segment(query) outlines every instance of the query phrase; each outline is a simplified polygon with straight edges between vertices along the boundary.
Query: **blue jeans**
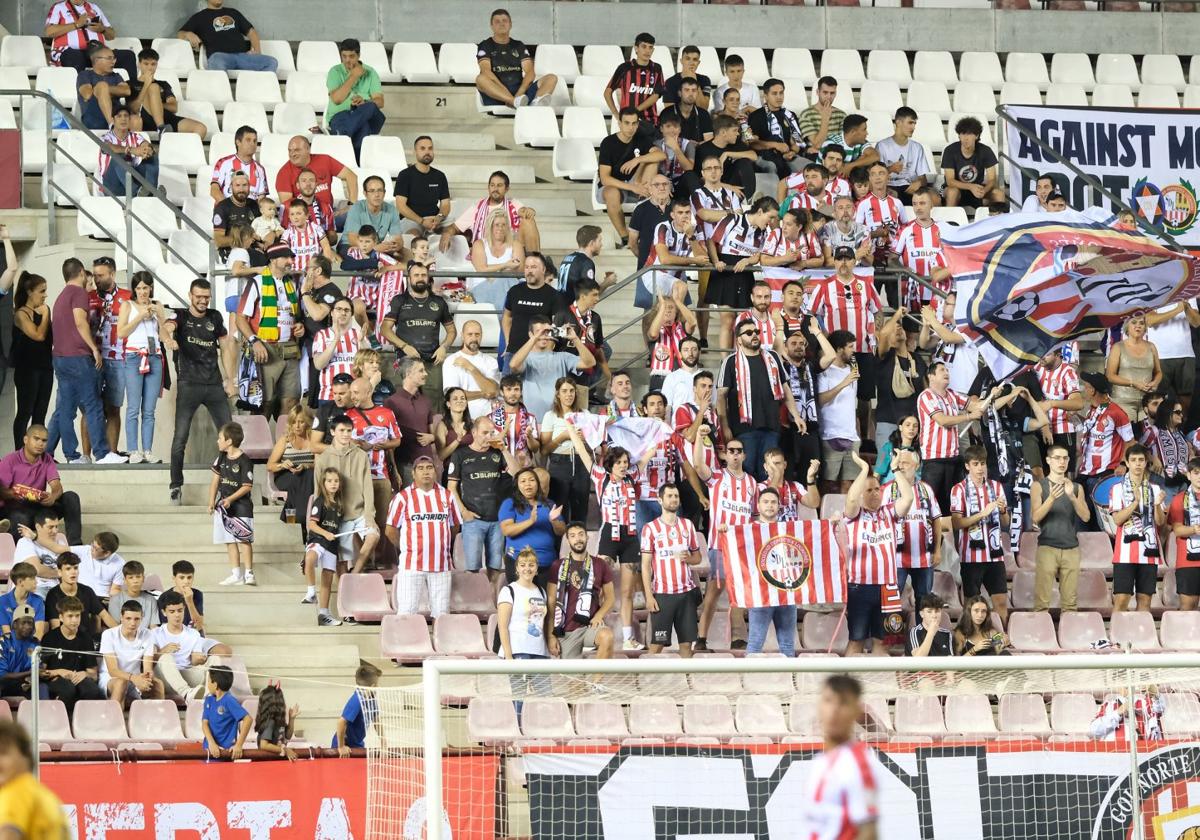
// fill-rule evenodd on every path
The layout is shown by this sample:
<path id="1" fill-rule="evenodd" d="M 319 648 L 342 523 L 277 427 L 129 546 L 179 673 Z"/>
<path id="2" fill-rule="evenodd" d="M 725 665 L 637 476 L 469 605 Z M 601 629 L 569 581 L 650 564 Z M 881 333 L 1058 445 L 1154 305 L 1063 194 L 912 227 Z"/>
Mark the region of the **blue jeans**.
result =
<path id="1" fill-rule="evenodd" d="M 487 569 L 498 570 L 504 569 L 504 552 L 505 540 L 498 522 L 481 520 L 477 518 L 463 523 L 461 533 L 467 570 L 478 571 L 486 564 Z"/>
<path id="2" fill-rule="evenodd" d="M 207 69 L 224 71 L 233 70 L 242 70 L 276 72 L 278 68 L 278 61 L 273 57 L 259 54 L 243 53 L 214 53 L 207 56 Z"/>
<path id="3" fill-rule="evenodd" d="M 57 385 L 57 399 L 55 411 L 50 423 L 47 453 L 54 453 L 61 438 L 64 457 L 69 461 L 80 457 L 74 423 L 76 416 L 82 408 L 91 439 L 93 460 L 98 460 L 110 453 L 106 440 L 105 420 L 100 395 L 100 375 L 90 356 L 72 356 L 68 357 L 55 357 L 53 361 Z"/>
<path id="4" fill-rule="evenodd" d="M 339 112 L 330 119 L 328 128 L 331 134 L 350 136 L 356 157 L 360 157 L 361 145 L 365 137 L 379 134 L 383 128 L 386 118 L 375 103 L 368 100 L 358 106 Z"/>
<path id="5" fill-rule="evenodd" d="M 774 623 L 778 646 L 781 653 L 788 657 L 794 657 L 798 614 L 796 605 L 781 605 L 772 607 L 757 607 L 748 609 L 749 623 L 746 653 L 758 653 L 763 650 L 769 626 Z"/>
<path id="6" fill-rule="evenodd" d="M 163 375 L 162 358 L 157 355 L 148 357 L 150 371 L 144 374 L 139 372 L 141 358 L 138 354 L 127 355 L 125 362 L 126 406 L 125 426 L 126 432 L 126 446 L 131 452 L 139 449 L 148 452 L 152 449 L 155 426 L 155 411 L 161 388 Z M 141 431 L 139 444 L 139 417 Z"/>
<path id="7" fill-rule="evenodd" d="M 766 480 L 766 476 L 763 464 L 764 456 L 767 451 L 779 445 L 779 432 L 762 429 L 747 430 L 736 436 L 742 443 L 745 449 L 744 470 L 760 481 Z"/>
<path id="8" fill-rule="evenodd" d="M 910 569 L 902 567 L 897 567 L 897 591 L 903 596 L 905 585 L 911 578 L 914 596 L 914 613 L 919 616 L 921 599 L 926 595 L 932 592 L 934 577 L 934 568 L 916 568 Z"/>
<path id="9" fill-rule="evenodd" d="M 125 173 L 119 166 L 110 165 L 105 171 L 102 181 L 103 185 L 111 196 L 125 196 Z M 157 157 L 153 156 L 145 160 L 135 168 L 152 186 L 158 187 L 159 169 L 159 163 Z M 137 195 L 141 189 L 141 185 L 135 180 L 131 179 L 133 194 Z"/>
<path id="10" fill-rule="evenodd" d="M 638 500 L 635 504 L 635 526 L 639 540 L 643 529 L 648 523 L 661 516 L 662 512 L 661 504 L 658 500 L 650 499 L 645 500 Z"/>

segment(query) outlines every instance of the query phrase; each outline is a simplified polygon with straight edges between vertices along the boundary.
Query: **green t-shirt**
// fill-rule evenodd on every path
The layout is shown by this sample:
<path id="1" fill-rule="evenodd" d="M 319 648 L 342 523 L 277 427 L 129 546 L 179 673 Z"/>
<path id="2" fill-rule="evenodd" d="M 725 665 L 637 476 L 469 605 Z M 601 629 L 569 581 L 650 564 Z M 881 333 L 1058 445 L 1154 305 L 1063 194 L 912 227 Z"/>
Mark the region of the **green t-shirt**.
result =
<path id="1" fill-rule="evenodd" d="M 352 98 L 356 94 L 365 100 L 369 100 L 373 94 L 381 92 L 381 83 L 377 73 L 370 65 L 363 64 L 364 72 L 351 89 L 350 93 L 340 104 L 336 103 L 330 97 L 325 114 L 325 122 L 327 126 L 336 114 L 348 110 L 352 107 Z M 331 92 L 341 86 L 346 80 L 349 74 L 343 65 L 339 63 L 333 66 L 327 74 L 326 85 L 327 91 Z"/>

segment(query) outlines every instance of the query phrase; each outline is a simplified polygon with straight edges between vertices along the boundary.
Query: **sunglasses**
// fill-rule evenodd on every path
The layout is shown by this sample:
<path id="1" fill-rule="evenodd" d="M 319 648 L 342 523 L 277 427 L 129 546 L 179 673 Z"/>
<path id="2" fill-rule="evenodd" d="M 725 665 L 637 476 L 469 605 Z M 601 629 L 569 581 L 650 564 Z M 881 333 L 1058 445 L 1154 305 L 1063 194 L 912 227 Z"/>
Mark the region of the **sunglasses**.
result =
<path id="1" fill-rule="evenodd" d="M 756 336 L 758 334 L 757 330 L 749 330 L 747 331 L 743 331 L 738 333 L 738 337 Z"/>

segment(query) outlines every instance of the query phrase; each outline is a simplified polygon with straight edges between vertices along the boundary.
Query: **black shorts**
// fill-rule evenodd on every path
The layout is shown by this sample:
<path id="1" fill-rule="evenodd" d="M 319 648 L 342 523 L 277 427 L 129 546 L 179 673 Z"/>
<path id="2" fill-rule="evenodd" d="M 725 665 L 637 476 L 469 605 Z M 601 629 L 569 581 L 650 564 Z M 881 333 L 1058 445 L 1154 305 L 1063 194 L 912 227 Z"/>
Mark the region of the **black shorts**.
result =
<path id="1" fill-rule="evenodd" d="M 977 208 L 983 205 L 983 201 L 975 196 L 974 193 L 967 189 L 960 189 L 958 196 L 958 206 L 966 208 Z"/>
<path id="2" fill-rule="evenodd" d="M 1151 596 L 1157 591 L 1157 565 L 1151 564 L 1113 563 L 1113 594 L 1131 595 L 1135 594 Z M 1177 589 L 1179 584 L 1179 576 L 1177 571 Z"/>
<path id="3" fill-rule="evenodd" d="M 750 305 L 750 292 L 755 278 L 752 272 L 712 271 L 708 281 L 703 303 L 714 306 L 735 307 L 739 309 L 747 309 Z M 722 254 L 720 260 L 731 267 L 742 258 Z"/>
<path id="4" fill-rule="evenodd" d="M 156 122 L 152 116 L 144 107 L 141 111 L 142 127 L 142 131 L 159 131 L 161 127 Z M 173 130 L 177 130 L 182 118 L 175 114 L 164 109 L 163 115 L 165 124 Z"/>
<path id="5" fill-rule="evenodd" d="M 659 608 L 657 612 L 651 614 L 651 644 L 669 646 L 673 629 L 678 643 L 693 643 L 698 637 L 698 608 L 701 601 L 700 589 L 696 587 L 684 593 L 658 594 L 654 596 Z"/>
<path id="6" fill-rule="evenodd" d="M 1176 587 L 1178 595 L 1195 596 L 1200 596 L 1200 567 L 1178 568 L 1177 566 L 1175 573 Z"/>
<path id="7" fill-rule="evenodd" d="M 846 612 L 849 640 L 859 642 L 869 639 L 882 639 L 885 635 L 881 610 L 881 584 L 861 584 L 849 583 L 847 590 Z"/>
<path id="8" fill-rule="evenodd" d="M 636 536 L 629 534 L 623 535 L 621 539 L 614 541 L 611 537 L 611 529 L 606 525 L 602 527 L 597 551 L 598 555 L 610 558 L 622 564 L 634 564 L 640 567 L 641 559 L 639 542 Z"/>
<path id="9" fill-rule="evenodd" d="M 989 596 L 1007 595 L 1007 578 L 1005 562 L 1001 560 L 982 563 L 961 563 L 961 574 L 964 597 L 972 597 L 980 594 L 981 587 L 987 590 Z"/>
<path id="10" fill-rule="evenodd" d="M 857 400 L 869 400 L 876 398 L 876 383 L 878 376 L 878 358 L 872 353 L 862 353 L 856 352 L 854 356 L 859 372 L 859 378 L 857 382 Z"/>

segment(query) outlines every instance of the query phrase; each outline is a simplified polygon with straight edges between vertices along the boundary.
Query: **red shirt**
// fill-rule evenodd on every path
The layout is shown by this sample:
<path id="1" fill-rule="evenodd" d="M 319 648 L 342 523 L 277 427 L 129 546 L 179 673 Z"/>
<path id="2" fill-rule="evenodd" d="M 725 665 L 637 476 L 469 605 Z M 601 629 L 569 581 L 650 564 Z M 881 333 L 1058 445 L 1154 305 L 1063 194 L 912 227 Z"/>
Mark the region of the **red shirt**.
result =
<path id="1" fill-rule="evenodd" d="M 1188 538 L 1176 538 L 1175 568 L 1200 568 L 1200 536 Z M 1200 526 L 1200 518 L 1194 523 L 1188 521 L 1186 506 L 1189 494 L 1194 492 L 1189 488 L 1175 496 L 1171 503 L 1168 513 L 1168 524 L 1173 525 L 1179 524 L 1186 525 L 1195 524 Z M 1189 558 L 1188 544 L 1193 543 L 1194 549 L 1190 552 L 1196 559 Z"/>
<path id="2" fill-rule="evenodd" d="M 856 275 L 848 287 L 835 275 L 818 286 L 810 305 L 811 311 L 820 318 L 827 333 L 841 329 L 850 331 L 855 337 L 855 353 L 874 353 L 876 346 L 875 315 L 883 306 L 872 282 Z"/>
<path id="3" fill-rule="evenodd" d="M 299 167 L 289 161 L 279 170 L 275 180 L 275 193 L 289 192 L 294 199 L 298 195 L 297 181 L 302 169 L 307 168 L 315 174 L 317 179 L 317 186 L 314 198 L 328 218 L 333 217 L 333 199 L 331 189 L 332 180 L 346 167 L 334 158 L 324 154 L 312 154 L 307 167 Z"/>
<path id="4" fill-rule="evenodd" d="M 1079 429 L 1079 447 L 1078 474 L 1088 476 L 1099 475 L 1112 470 L 1121 462 L 1126 444 L 1134 439 L 1130 421 L 1125 411 L 1113 401 L 1091 408 Z"/>
<path id="5" fill-rule="evenodd" d="M 438 485 L 425 492 L 413 485 L 402 490 L 393 497 L 387 516 L 386 523 L 398 530 L 399 565 L 402 570 L 413 572 L 448 572 L 452 570 L 452 542 L 455 528 L 461 525 L 460 513 L 451 492 Z"/>
<path id="6" fill-rule="evenodd" d="M 861 507 L 856 517 L 847 519 L 847 579 L 849 583 L 877 585 L 878 584 L 895 584 L 897 563 L 896 548 L 896 528 L 895 509 L 891 503 L 884 503 L 874 512 Z"/>
<path id="7" fill-rule="evenodd" d="M 1064 362 L 1051 370 L 1039 364 L 1036 369 L 1039 383 L 1046 400 L 1064 400 L 1080 390 L 1078 375 L 1074 367 Z M 1054 434 L 1070 434 L 1074 432 L 1074 425 L 1068 412 L 1060 408 L 1051 408 L 1046 412 Z"/>
<path id="8" fill-rule="evenodd" d="M 393 412 L 385 406 L 374 406 L 366 409 L 356 408 L 348 409 L 345 413 L 351 420 L 354 426 L 353 439 L 371 443 L 384 443 L 401 437 L 401 432 Z M 384 480 L 388 478 L 386 459 L 388 453 L 384 450 L 372 450 L 367 453 L 370 461 L 371 476 L 373 480 Z"/>
<path id="9" fill-rule="evenodd" d="M 989 530 L 998 528 L 1004 532 L 1003 523 L 997 523 L 998 513 L 985 518 L 973 527 L 958 529 L 958 547 L 961 563 L 1003 562 L 1003 556 L 993 557 L 990 548 L 991 543 Z M 965 517 L 975 515 L 995 500 L 1004 498 L 1003 488 L 997 480 L 985 480 L 982 486 L 974 483 L 969 477 L 953 486 L 951 493 L 951 512 Z M 1001 546 L 1009 536 L 1003 532 L 1000 536 Z M 982 540 L 972 540 L 972 532 L 982 536 Z M 973 500 L 973 504 L 968 504 L 969 497 Z M 968 483 L 972 487 L 968 493 Z"/>

